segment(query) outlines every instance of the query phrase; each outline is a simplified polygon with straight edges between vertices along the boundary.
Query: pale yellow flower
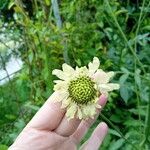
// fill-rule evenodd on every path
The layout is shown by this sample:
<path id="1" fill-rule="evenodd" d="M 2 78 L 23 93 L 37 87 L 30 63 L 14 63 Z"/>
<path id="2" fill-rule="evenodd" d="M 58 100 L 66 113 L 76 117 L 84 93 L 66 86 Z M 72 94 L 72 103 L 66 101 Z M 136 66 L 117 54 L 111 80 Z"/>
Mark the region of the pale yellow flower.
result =
<path id="1" fill-rule="evenodd" d="M 62 64 L 62 70 L 58 70 L 58 69 L 53 70 L 52 74 L 57 76 L 60 80 L 55 80 L 54 82 L 56 83 L 54 87 L 54 91 L 59 95 L 59 98 L 55 99 L 55 101 L 62 102 L 62 108 L 66 108 L 66 116 L 67 116 L 69 120 L 75 117 L 81 119 L 85 119 L 92 118 L 94 117 L 96 113 L 96 109 L 101 107 L 97 102 L 99 99 L 99 95 L 103 94 L 107 95 L 110 91 L 117 89 L 119 89 L 119 84 L 109 83 L 110 79 L 114 76 L 114 72 L 110 72 L 106 73 L 101 69 L 99 69 L 100 63 L 99 59 L 97 57 L 93 57 L 93 62 L 88 63 L 88 68 L 85 66 L 80 68 L 76 66 L 76 69 L 74 69 L 70 66 L 66 64 Z"/>

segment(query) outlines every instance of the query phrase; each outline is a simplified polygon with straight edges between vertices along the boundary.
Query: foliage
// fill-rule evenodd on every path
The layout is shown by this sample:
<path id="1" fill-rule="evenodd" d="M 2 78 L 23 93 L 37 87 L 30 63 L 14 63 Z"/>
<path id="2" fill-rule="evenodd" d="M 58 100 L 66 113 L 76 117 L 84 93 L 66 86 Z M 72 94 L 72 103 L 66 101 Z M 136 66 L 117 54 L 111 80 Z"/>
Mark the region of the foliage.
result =
<path id="1" fill-rule="evenodd" d="M 66 62 L 74 67 L 85 65 L 95 56 L 99 57 L 101 61 L 101 67 L 106 70 L 111 70 L 116 71 L 116 76 L 113 82 L 117 82 L 121 85 L 120 92 L 112 92 L 109 96 L 109 101 L 106 107 L 103 111 L 104 117 L 100 116 L 97 123 L 104 119 L 110 126 L 110 133 L 107 137 L 101 149 L 115 150 L 150 149 L 150 139 L 149 135 L 150 131 L 150 107 L 150 87 L 150 52 L 149 48 L 150 44 L 150 37 L 149 33 L 150 27 L 150 3 L 148 0 L 138 1 L 131 1 L 127 0 L 121 1 L 114 0 L 110 1 L 106 0 L 87 0 L 59 1 L 59 13 L 56 15 L 56 8 L 53 3 L 47 0 L 43 1 L 36 0 L 30 1 L 30 5 L 24 1 L 18 0 L 15 1 L 11 0 L 7 8 L 5 4 L 5 9 L 10 10 L 14 18 L 9 20 L 8 25 L 17 26 L 18 30 L 14 30 L 14 36 L 19 33 L 20 36 L 15 39 L 18 42 L 20 37 L 22 40 L 22 46 L 16 50 L 23 62 L 23 69 L 17 74 L 13 80 L 0 87 L 0 128 L 0 139 L 4 147 L 10 145 L 21 130 L 39 108 L 53 91 L 53 77 L 51 73 L 54 68 L 59 68 L 63 62 Z M 1 22 L 6 21 L 4 16 Z M 91 134 L 89 130 L 87 137 Z M 60 12 L 61 19 L 58 17 Z M 4 8 L 0 7 L 2 12 Z"/>

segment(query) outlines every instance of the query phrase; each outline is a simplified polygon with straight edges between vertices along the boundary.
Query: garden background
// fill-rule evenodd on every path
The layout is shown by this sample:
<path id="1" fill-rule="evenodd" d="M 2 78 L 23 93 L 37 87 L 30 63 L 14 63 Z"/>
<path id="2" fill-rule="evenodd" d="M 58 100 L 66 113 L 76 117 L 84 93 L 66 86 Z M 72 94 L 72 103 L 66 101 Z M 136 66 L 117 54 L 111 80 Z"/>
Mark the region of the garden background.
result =
<path id="1" fill-rule="evenodd" d="M 0 91 L 0 150 L 6 150 L 26 124 L 33 116 L 51 94 L 53 91 L 53 81 L 55 78 L 52 74 L 52 70 L 61 67 L 62 63 L 66 62 L 73 67 L 86 65 L 96 56 L 101 60 L 101 68 L 107 71 L 115 71 L 116 75 L 112 82 L 120 83 L 121 87 L 119 91 L 111 92 L 108 102 L 95 124 L 90 129 L 86 136 L 81 143 L 85 141 L 90 135 L 95 126 L 102 120 L 106 122 L 109 126 L 109 132 L 100 150 L 150 150 L 150 48 L 150 0 L 61 0 L 7 0 L 0 0 Z M 10 73 L 9 68 L 15 68 L 16 71 Z"/>

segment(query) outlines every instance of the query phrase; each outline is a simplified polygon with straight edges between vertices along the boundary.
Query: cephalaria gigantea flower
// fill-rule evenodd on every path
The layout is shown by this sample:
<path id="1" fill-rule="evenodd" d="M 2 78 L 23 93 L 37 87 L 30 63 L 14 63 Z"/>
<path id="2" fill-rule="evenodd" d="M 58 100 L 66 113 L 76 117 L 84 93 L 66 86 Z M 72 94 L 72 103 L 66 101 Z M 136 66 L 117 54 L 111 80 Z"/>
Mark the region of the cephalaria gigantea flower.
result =
<path id="1" fill-rule="evenodd" d="M 100 63 L 99 59 L 96 57 L 94 57 L 92 62 L 89 63 L 87 68 L 86 66 L 82 67 L 81 68 L 77 67 L 74 69 L 70 66 L 65 63 L 62 66 L 62 70 L 58 70 L 58 69 L 53 70 L 52 74 L 57 76 L 60 80 L 55 80 L 54 82 L 56 83 L 54 87 L 54 91 L 58 93 L 59 97 L 59 98 L 55 99 L 55 101 L 62 102 L 62 108 L 66 108 L 66 116 L 70 119 L 74 118 L 75 117 L 80 119 L 84 119 L 93 118 L 96 113 L 96 109 L 102 107 L 96 102 L 98 101 L 101 94 L 105 94 L 106 95 L 111 91 L 117 89 L 119 89 L 119 84 L 111 83 L 109 83 L 110 79 L 114 76 L 114 72 L 105 72 L 101 69 L 99 69 Z"/>

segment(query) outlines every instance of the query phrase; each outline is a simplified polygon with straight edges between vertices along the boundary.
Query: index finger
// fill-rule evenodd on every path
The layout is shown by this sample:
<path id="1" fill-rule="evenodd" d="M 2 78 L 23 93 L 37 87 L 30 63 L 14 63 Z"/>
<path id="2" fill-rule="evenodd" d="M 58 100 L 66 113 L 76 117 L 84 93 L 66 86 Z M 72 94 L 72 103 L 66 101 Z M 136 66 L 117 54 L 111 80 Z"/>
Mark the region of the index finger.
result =
<path id="1" fill-rule="evenodd" d="M 27 127 L 35 128 L 41 130 L 51 130 L 49 131 L 56 129 L 61 121 L 65 114 L 65 110 L 63 109 L 61 109 L 61 102 L 55 102 L 54 104 L 55 99 L 61 99 L 61 97 L 60 97 L 58 92 L 54 92 L 45 103 L 35 115 L 32 119 L 28 124 Z"/>

